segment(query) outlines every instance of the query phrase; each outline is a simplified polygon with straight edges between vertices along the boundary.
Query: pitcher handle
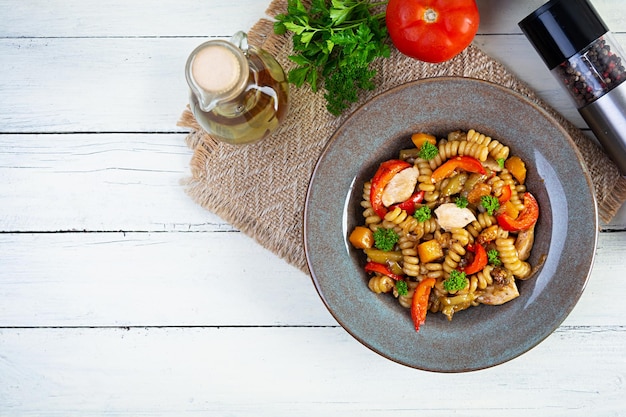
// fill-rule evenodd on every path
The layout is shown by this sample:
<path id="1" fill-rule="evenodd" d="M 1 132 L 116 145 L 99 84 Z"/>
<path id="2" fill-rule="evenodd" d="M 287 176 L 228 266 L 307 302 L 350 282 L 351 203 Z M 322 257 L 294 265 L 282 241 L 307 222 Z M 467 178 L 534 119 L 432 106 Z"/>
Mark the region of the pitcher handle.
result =
<path id="1" fill-rule="evenodd" d="M 247 54 L 249 47 L 248 42 L 248 38 L 246 33 L 242 31 L 238 31 L 231 37 L 230 42 L 232 43 L 236 46 L 243 51 L 243 53 L 247 55 Z"/>

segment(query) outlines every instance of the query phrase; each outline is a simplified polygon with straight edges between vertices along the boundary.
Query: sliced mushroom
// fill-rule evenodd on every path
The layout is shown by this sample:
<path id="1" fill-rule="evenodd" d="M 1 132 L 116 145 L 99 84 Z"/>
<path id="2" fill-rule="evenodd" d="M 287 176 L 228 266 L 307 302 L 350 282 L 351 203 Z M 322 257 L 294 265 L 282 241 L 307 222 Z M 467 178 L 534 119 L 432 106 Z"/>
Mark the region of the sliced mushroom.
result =
<path id="1" fill-rule="evenodd" d="M 495 241 L 498 236 L 498 225 L 493 225 L 486 228 L 481 231 L 478 237 L 478 242 L 482 244 L 484 244 L 488 242 Z"/>
<path id="2" fill-rule="evenodd" d="M 517 236 L 515 243 L 515 247 L 518 253 L 519 259 L 523 261 L 527 260 L 530 255 L 531 250 L 534 242 L 534 224 L 532 227 L 526 230 L 520 231 Z"/>
<path id="3" fill-rule="evenodd" d="M 483 304 L 492 305 L 500 305 L 505 303 L 519 296 L 519 292 L 515 283 L 515 279 L 511 279 L 507 285 L 503 286 L 488 286 L 485 292 L 477 297 L 477 301 Z"/>
<path id="4" fill-rule="evenodd" d="M 499 267 L 494 267 L 490 274 L 492 278 L 494 284 L 500 286 L 505 286 L 509 284 L 510 280 L 514 279 L 511 273 L 505 268 L 497 266 Z"/>
<path id="5" fill-rule="evenodd" d="M 501 172 L 502 168 L 498 162 L 492 156 L 488 156 L 488 158 L 483 162 L 483 166 L 484 166 L 492 171 L 497 172 Z"/>

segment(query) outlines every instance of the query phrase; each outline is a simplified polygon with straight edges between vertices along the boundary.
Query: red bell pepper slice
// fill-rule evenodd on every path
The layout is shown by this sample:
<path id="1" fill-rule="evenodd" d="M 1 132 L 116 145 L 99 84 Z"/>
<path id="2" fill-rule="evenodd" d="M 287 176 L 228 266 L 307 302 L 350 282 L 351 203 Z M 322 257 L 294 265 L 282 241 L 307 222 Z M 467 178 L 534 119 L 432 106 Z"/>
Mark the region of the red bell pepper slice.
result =
<path id="1" fill-rule="evenodd" d="M 370 261 L 366 263 L 365 268 L 364 266 L 366 272 L 377 272 L 381 274 L 385 275 L 395 280 L 402 280 L 403 278 L 401 275 L 395 274 L 385 265 L 380 263 Z"/>
<path id="2" fill-rule="evenodd" d="M 416 288 L 415 288 L 410 310 L 412 319 L 415 327 L 416 332 L 418 332 L 421 324 L 425 323 L 428 306 L 428 301 L 431 290 L 434 286 L 436 281 L 435 278 L 426 278 L 421 281 Z"/>
<path id="3" fill-rule="evenodd" d="M 452 175 L 456 170 L 462 170 L 475 173 L 486 174 L 486 171 L 481 162 L 477 159 L 470 156 L 463 155 L 459 156 L 456 156 L 450 159 L 436 169 L 431 175 L 431 179 L 434 184 Z"/>
<path id="4" fill-rule="evenodd" d="M 508 184 L 502 188 L 502 191 L 500 197 L 498 197 L 498 201 L 500 205 L 502 205 L 508 201 L 509 201 L 512 195 L 511 187 Z"/>
<path id="5" fill-rule="evenodd" d="M 524 211 L 520 212 L 517 218 L 513 218 L 509 215 L 505 213 L 502 213 L 496 216 L 497 222 L 502 229 L 513 232 L 517 231 L 526 230 L 533 226 L 538 219 L 539 211 L 539 207 L 537 201 L 531 193 L 527 192 L 523 196 L 524 204 Z"/>
<path id="6" fill-rule="evenodd" d="M 402 170 L 412 166 L 411 164 L 405 161 L 393 159 L 381 163 L 371 182 L 370 201 L 373 209 L 380 218 L 383 218 L 388 211 L 388 209 L 383 205 L 382 198 L 385 186 L 389 183 L 393 176 Z"/>
<path id="7" fill-rule="evenodd" d="M 465 267 L 460 269 L 463 273 L 464 271 L 466 275 L 471 275 L 476 273 L 480 271 L 487 265 L 488 261 L 488 256 L 486 250 L 481 244 L 477 243 L 467 245 L 467 250 L 474 254 L 474 258 L 471 264 L 470 264 Z"/>
<path id="8" fill-rule="evenodd" d="M 413 194 L 410 198 L 403 202 L 398 204 L 393 205 L 389 208 L 392 209 L 396 207 L 406 211 L 408 215 L 413 215 L 416 209 L 416 204 L 420 204 L 423 199 L 426 192 L 422 190 Z"/>

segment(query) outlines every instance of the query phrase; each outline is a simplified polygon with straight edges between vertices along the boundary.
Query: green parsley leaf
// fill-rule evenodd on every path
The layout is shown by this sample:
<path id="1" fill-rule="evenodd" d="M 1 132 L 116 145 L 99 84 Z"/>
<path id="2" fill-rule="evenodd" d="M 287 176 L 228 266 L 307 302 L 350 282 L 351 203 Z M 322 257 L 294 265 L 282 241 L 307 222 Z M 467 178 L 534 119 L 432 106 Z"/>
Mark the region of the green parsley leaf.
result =
<path id="1" fill-rule="evenodd" d="M 493 215 L 500 207 L 500 205 L 497 198 L 493 196 L 487 195 L 481 197 L 481 204 L 487 211 L 488 215 Z"/>
<path id="2" fill-rule="evenodd" d="M 452 270 L 448 278 L 443 282 L 443 286 L 446 291 L 453 292 L 461 290 L 465 288 L 468 284 L 468 280 L 465 273 L 457 270 Z"/>
<path id="3" fill-rule="evenodd" d="M 375 247 L 381 250 L 386 251 L 391 251 L 399 239 L 399 235 L 392 229 L 387 229 L 383 227 L 379 227 L 373 234 Z"/>
<path id="4" fill-rule="evenodd" d="M 502 263 L 499 257 L 499 253 L 496 249 L 492 249 L 487 252 L 488 260 L 489 263 L 495 266 L 499 266 L 503 264 Z"/>
<path id="5" fill-rule="evenodd" d="M 505 159 L 503 158 L 499 158 L 496 160 L 498 164 L 501 167 L 499 168 L 504 168 Z"/>
<path id="6" fill-rule="evenodd" d="M 283 25 L 285 29 L 286 29 L 293 32 L 298 35 L 301 35 L 307 28 L 304 26 L 291 22 L 285 22 Z"/>
<path id="7" fill-rule="evenodd" d="M 413 216 L 420 222 L 424 222 L 431 218 L 432 217 L 430 208 L 427 206 L 423 206 L 418 209 L 415 212 Z"/>
<path id="8" fill-rule="evenodd" d="M 288 81 L 298 87 L 303 85 L 306 81 L 307 77 L 311 70 L 311 66 L 303 66 L 293 70 L 293 71 L 289 72 L 288 77 Z"/>
<path id="9" fill-rule="evenodd" d="M 375 86 L 371 81 L 376 71 L 370 70 L 366 67 L 352 66 L 347 66 L 333 73 L 330 77 L 325 80 L 325 85 L 327 92 L 324 96 L 327 101 L 327 109 L 332 114 L 338 116 L 354 102 L 358 101 L 358 91 L 362 89 L 365 90 L 373 90 Z"/>
<path id="10" fill-rule="evenodd" d="M 462 196 L 460 196 L 455 199 L 455 203 L 457 207 L 461 208 L 465 208 L 467 207 L 469 203 L 466 197 Z"/>
<path id="11" fill-rule="evenodd" d="M 430 142 L 426 141 L 421 147 L 419 151 L 419 157 L 425 160 L 430 160 L 434 158 L 438 155 L 439 151 L 437 146 L 434 145 Z"/>
<path id="12" fill-rule="evenodd" d="M 408 293 L 408 286 L 406 282 L 402 280 L 396 281 L 396 284 L 395 284 L 398 295 L 402 296 L 406 296 Z"/>
<path id="13" fill-rule="evenodd" d="M 324 88 L 328 111 L 337 116 L 358 99 L 361 90 L 373 90 L 376 70 L 370 68 L 370 64 L 377 58 L 386 58 L 390 56 L 390 49 L 385 21 L 384 3 L 367 0 L 311 0 L 309 10 L 301 0 L 287 0 L 287 13 L 277 15 L 274 25 L 274 32 L 281 35 L 289 32 L 293 33 L 292 41 L 295 54 L 289 58 L 297 65 L 287 73 L 288 81 L 298 87 L 308 83 L 314 93 L 320 88 Z"/>
<path id="14" fill-rule="evenodd" d="M 281 22 L 277 21 L 275 22 L 274 23 L 274 33 L 278 35 L 284 35 L 287 31 L 286 25 Z"/>

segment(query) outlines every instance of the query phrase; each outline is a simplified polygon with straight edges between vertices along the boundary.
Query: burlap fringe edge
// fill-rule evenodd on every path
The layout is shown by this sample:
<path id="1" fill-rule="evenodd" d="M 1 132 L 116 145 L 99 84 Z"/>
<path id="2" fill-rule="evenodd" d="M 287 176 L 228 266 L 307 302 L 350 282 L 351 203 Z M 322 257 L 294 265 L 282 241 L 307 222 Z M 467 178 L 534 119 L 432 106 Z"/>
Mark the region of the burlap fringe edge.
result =
<path id="1" fill-rule="evenodd" d="M 616 184 L 611 193 L 606 193 L 605 197 L 602 202 L 597 202 L 598 210 L 598 215 L 601 220 L 606 223 L 609 223 L 617 213 L 624 203 L 623 203 L 626 198 L 626 180 L 623 178 Z"/>
<path id="2" fill-rule="evenodd" d="M 210 207 L 211 212 L 231 224 L 241 219 L 238 209 L 227 199 L 220 199 L 215 195 L 210 193 L 204 185 L 203 180 L 203 165 L 211 152 L 201 141 L 194 150 L 194 155 L 190 163 L 192 176 L 180 181 L 185 188 L 185 191 L 196 203 L 205 208 Z M 292 244 L 287 242 L 279 235 L 267 237 L 262 222 L 255 222 L 236 226 L 238 230 L 254 240 L 258 244 L 283 259 L 291 265 L 299 269 L 306 274 L 310 274 L 304 251 L 295 251 Z"/>

